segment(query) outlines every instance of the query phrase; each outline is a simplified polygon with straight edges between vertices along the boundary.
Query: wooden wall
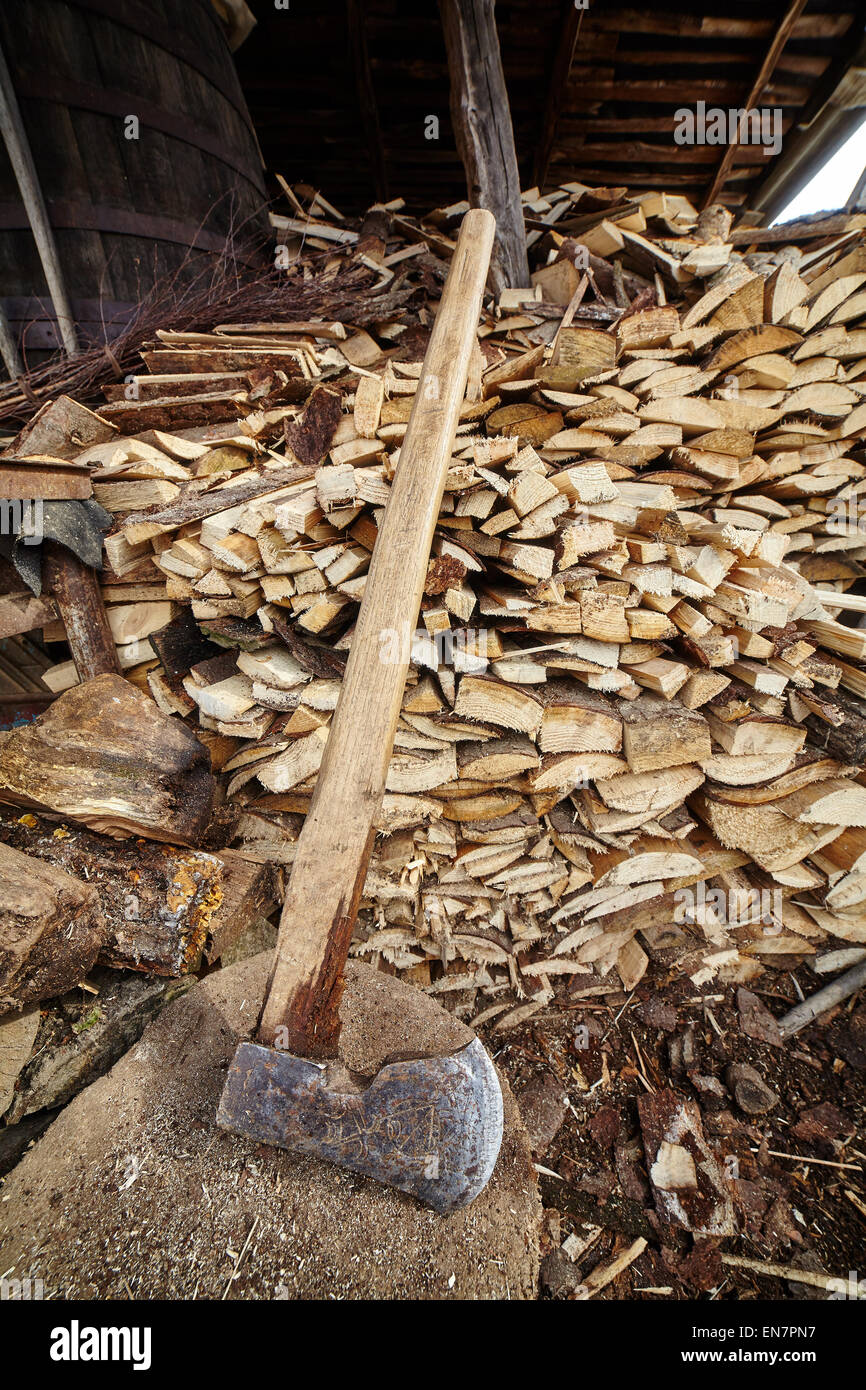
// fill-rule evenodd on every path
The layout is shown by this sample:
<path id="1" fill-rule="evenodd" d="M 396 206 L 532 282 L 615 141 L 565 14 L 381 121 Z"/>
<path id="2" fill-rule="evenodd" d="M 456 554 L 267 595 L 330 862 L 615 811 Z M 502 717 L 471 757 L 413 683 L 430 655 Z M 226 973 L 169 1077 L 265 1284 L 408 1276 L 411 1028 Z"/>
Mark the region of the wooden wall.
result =
<path id="1" fill-rule="evenodd" d="M 209 0 L 20 0 L 0 8 L 0 39 L 12 76 L 57 241 L 69 293 L 85 337 L 99 331 L 101 317 L 123 316 L 157 278 L 176 271 L 192 245 L 208 250 L 221 246 L 233 220 L 262 228 L 263 176 L 257 141 L 228 47 Z M 0 294 L 11 320 L 20 324 L 44 315 L 28 328 L 25 343 L 30 352 L 55 345 L 56 339 L 40 265 L 6 152 L 0 148 Z M 139 139 L 126 139 L 128 115 L 139 118 Z"/>

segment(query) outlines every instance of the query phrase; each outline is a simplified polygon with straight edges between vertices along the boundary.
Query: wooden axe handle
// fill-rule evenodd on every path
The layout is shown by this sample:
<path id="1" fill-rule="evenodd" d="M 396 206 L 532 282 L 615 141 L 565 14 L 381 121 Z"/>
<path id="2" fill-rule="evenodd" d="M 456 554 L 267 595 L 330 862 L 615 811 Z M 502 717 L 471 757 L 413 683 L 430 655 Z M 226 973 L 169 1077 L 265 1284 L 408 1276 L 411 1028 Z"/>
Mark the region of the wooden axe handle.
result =
<path id="1" fill-rule="evenodd" d="M 68 642 L 79 679 L 83 682 L 101 674 L 120 673 L 116 647 L 108 622 L 96 573 L 68 548 L 56 542 L 45 540 L 42 549 L 42 568 L 43 590 L 54 598 L 61 618 L 65 625 Z"/>
<path id="2" fill-rule="evenodd" d="M 377 539 L 343 682 L 312 800 L 300 837 L 282 914 L 275 963 L 258 1028 L 259 1041 L 314 1059 L 336 1055 L 344 968 L 373 842 L 409 664 L 410 635 L 417 623 L 429 555 L 468 374 L 495 231 L 494 215 L 476 208 L 465 215 L 417 389 L 384 519 Z"/>

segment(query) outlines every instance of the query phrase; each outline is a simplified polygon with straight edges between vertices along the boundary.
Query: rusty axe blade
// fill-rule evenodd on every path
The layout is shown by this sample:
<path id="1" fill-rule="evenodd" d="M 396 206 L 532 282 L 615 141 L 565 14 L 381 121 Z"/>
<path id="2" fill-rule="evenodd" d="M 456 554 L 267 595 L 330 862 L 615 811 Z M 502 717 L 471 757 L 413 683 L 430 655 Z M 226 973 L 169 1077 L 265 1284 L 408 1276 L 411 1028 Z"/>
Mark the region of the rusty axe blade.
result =
<path id="1" fill-rule="evenodd" d="M 411 1194 L 442 1214 L 469 1204 L 482 1190 L 494 1170 L 503 1132 L 503 1101 L 495 1070 L 481 1043 L 476 1039 L 452 1055 L 387 1062 L 370 1082 L 359 1085 L 339 1062 L 318 1063 L 248 1041 L 239 1045 L 228 1074 L 216 1120 L 221 1127 L 253 1139 L 331 1162 Z"/>

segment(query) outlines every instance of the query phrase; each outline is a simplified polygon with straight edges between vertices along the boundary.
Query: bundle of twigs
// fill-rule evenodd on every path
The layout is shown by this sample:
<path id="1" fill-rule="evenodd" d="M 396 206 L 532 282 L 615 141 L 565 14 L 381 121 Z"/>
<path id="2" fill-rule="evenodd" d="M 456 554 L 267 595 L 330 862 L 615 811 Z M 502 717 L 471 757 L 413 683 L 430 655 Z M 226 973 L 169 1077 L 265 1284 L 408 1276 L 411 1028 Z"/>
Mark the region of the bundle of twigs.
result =
<path id="1" fill-rule="evenodd" d="M 196 331 L 210 328 L 214 322 L 231 323 L 324 317 L 362 322 L 381 315 L 375 295 L 367 305 L 363 302 L 377 279 L 375 271 L 348 257 L 337 273 L 323 273 L 326 265 L 342 252 L 309 250 L 286 270 L 274 267 L 273 244 L 260 239 L 229 234 L 221 252 L 208 254 L 192 249 L 174 274 L 157 281 L 116 336 L 106 323 L 103 343 L 91 346 L 73 359 L 61 354 L 0 387 L 0 421 L 24 422 L 49 398 L 65 393 L 82 402 L 96 397 L 103 386 L 140 367 L 140 350 L 154 339 L 157 329 Z M 407 290 L 400 298 L 407 299 L 413 291 Z"/>

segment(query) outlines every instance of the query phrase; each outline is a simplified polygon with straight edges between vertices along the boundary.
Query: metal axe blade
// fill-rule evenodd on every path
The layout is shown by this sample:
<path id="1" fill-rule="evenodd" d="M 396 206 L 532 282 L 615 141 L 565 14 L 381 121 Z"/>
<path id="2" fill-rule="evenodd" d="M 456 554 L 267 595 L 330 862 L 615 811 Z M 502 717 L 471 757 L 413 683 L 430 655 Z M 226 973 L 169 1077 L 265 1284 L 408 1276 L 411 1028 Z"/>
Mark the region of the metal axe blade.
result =
<path id="1" fill-rule="evenodd" d="M 239 1044 L 229 1071 L 216 1120 L 221 1127 L 262 1142 L 326 1160 L 408 1193 L 443 1214 L 471 1203 L 493 1173 L 503 1133 L 503 1101 L 495 1070 L 482 1044 L 476 1039 L 452 1055 L 386 1063 L 367 1085 L 357 1085 L 343 1066 L 334 1062 L 318 1063 L 252 1042 Z"/>

